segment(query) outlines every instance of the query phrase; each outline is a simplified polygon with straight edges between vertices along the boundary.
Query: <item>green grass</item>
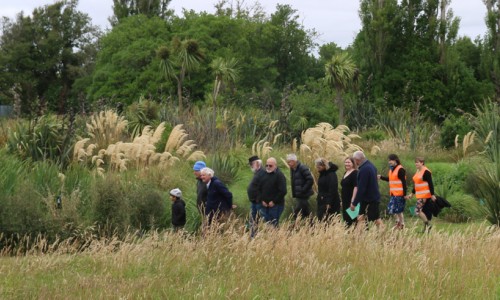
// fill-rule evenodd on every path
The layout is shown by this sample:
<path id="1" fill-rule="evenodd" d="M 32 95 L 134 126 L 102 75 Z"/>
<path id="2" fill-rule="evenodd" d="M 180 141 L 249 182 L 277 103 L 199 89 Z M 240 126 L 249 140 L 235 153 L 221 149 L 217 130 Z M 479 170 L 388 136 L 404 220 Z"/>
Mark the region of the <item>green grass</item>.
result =
<path id="1" fill-rule="evenodd" d="M 418 299 L 440 298 L 445 299 L 497 299 L 499 290 L 500 262 L 498 251 L 500 244 L 500 231 L 480 223 L 461 225 L 436 222 L 431 234 L 419 234 L 420 223 L 408 221 L 408 229 L 402 232 L 371 230 L 367 232 L 346 232 L 340 225 L 294 228 L 284 225 L 278 230 L 264 229 L 251 241 L 238 225 L 220 234 L 209 234 L 204 237 L 163 233 L 153 233 L 141 239 L 130 235 L 123 243 L 116 240 L 94 241 L 86 252 L 75 253 L 68 244 L 63 243 L 59 250 L 49 254 L 33 253 L 20 257 L 4 257 L 0 259 L 0 299 L 42 298 L 47 299 L 89 298 L 116 299 L 156 298 L 245 299 Z"/>

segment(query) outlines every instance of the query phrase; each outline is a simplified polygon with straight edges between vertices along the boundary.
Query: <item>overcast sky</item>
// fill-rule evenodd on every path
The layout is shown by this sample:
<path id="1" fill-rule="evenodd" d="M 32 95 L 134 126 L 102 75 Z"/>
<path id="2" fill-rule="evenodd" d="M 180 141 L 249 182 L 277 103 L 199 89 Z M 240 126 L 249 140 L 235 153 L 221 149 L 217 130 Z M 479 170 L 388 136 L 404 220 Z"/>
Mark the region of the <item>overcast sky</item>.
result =
<path id="1" fill-rule="evenodd" d="M 314 29 L 321 35 L 317 41 L 320 45 L 325 43 L 334 42 L 343 48 L 351 44 L 361 26 L 358 14 L 359 1 L 355 0 L 260 0 L 260 4 L 268 14 L 274 12 L 277 3 L 290 5 L 297 10 L 303 25 L 306 29 Z M 473 39 L 486 33 L 486 27 L 484 21 L 486 10 L 482 0 L 452 0 L 451 6 L 455 15 L 461 18 L 459 36 L 467 35 Z M 112 14 L 112 0 L 79 0 L 79 9 L 88 14 L 92 19 L 92 23 L 104 29 L 109 27 L 108 17 Z M 26 14 L 30 14 L 35 7 L 53 3 L 53 0 L 0 0 L 0 15 L 14 18 L 16 14 L 22 11 Z M 214 12 L 214 5 L 218 0 L 172 0 L 170 6 L 180 15 L 183 8 L 201 11 Z M 256 0 L 244 0 L 245 4 L 252 5 Z"/>

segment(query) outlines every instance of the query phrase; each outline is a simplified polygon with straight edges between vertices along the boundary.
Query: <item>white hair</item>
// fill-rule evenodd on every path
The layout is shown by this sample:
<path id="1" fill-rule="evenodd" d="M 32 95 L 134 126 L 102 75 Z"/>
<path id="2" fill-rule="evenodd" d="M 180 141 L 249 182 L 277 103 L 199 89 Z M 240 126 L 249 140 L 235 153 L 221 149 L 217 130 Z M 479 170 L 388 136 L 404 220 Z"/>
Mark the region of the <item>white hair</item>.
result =
<path id="1" fill-rule="evenodd" d="M 286 157 L 286 161 L 296 161 L 298 160 L 296 155 L 294 154 L 288 154 Z"/>
<path id="2" fill-rule="evenodd" d="M 210 168 L 206 167 L 200 170 L 200 174 L 208 175 L 209 177 L 213 177 L 215 173 L 213 172 L 215 171 Z"/>
<path id="3" fill-rule="evenodd" d="M 367 159 L 366 158 L 365 154 L 361 151 L 355 151 L 353 154 L 353 158 L 357 160 L 361 160 L 360 161 Z"/>

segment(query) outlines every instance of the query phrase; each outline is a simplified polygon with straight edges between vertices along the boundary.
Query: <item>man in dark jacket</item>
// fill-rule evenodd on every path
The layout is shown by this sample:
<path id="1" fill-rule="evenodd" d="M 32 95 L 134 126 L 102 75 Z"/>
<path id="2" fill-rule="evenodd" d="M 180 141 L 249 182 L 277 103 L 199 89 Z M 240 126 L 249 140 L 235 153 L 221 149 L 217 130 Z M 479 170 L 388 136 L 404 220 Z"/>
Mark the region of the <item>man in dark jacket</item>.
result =
<path id="1" fill-rule="evenodd" d="M 218 178 L 214 176 L 214 171 L 209 168 L 204 168 L 200 171 L 202 180 L 207 186 L 207 198 L 205 210 L 205 215 L 208 219 L 208 224 L 212 223 L 214 217 L 221 222 L 225 221 L 229 216 L 232 209 L 233 199 L 233 195 L 227 188 Z"/>
<path id="2" fill-rule="evenodd" d="M 186 214 L 185 203 L 182 198 L 182 193 L 180 189 L 176 188 L 170 191 L 170 198 L 172 202 L 171 222 L 175 231 L 176 231 L 183 228 L 186 223 Z"/>
<path id="3" fill-rule="evenodd" d="M 296 154 L 290 154 L 286 157 L 287 163 L 290 168 L 290 173 L 292 193 L 295 203 L 293 214 L 295 219 L 300 216 L 303 218 L 309 217 L 310 213 L 309 203 L 309 199 L 314 193 L 312 189 L 314 181 L 313 177 L 308 167 L 300 163 L 297 158 Z"/>
<path id="4" fill-rule="evenodd" d="M 359 169 L 357 179 L 357 192 L 355 197 L 351 204 L 351 210 L 354 211 L 357 204 L 360 203 L 358 222 L 364 222 L 367 216 L 368 222 L 373 221 L 379 227 L 384 226 L 380 216 L 379 208 L 380 204 L 380 195 L 378 181 L 377 170 L 373 164 L 367 159 L 362 151 L 357 151 L 352 155 Z"/>
<path id="5" fill-rule="evenodd" d="M 259 197 L 259 187 L 261 178 L 266 172 L 262 167 L 262 160 L 260 160 L 258 156 L 253 156 L 249 158 L 249 164 L 251 169 L 254 174 L 252 179 L 247 188 L 247 192 L 248 198 L 251 203 L 251 211 L 249 223 L 250 223 L 252 234 L 250 234 L 254 237 L 257 214 L 261 206 L 260 202 L 258 201 Z"/>
<path id="6" fill-rule="evenodd" d="M 287 192 L 286 183 L 286 179 L 284 175 L 277 166 L 277 162 L 275 158 L 271 157 L 266 162 L 266 171 L 261 178 L 258 191 L 258 200 L 262 205 L 259 212 L 266 222 L 268 222 L 277 228 L 280 217 L 284 209 L 284 198 Z"/>
<path id="7" fill-rule="evenodd" d="M 205 168 L 206 166 L 205 162 L 201 161 L 196 161 L 193 167 L 194 174 L 196 178 L 197 182 L 197 207 L 199 211 L 202 216 L 204 215 L 204 210 L 206 205 L 207 193 L 207 189 L 206 185 L 201 179 L 201 172 L 200 174 L 201 169 Z"/>

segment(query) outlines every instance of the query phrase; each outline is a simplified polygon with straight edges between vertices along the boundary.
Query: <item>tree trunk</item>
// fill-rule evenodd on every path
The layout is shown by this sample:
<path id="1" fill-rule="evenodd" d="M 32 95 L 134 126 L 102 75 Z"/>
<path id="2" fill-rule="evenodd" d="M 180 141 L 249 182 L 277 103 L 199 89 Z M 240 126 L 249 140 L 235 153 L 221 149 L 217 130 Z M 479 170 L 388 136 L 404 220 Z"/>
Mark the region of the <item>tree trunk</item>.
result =
<path id="1" fill-rule="evenodd" d="M 339 113 L 339 120 L 338 118 L 339 125 L 344 125 L 344 104 L 341 91 L 338 88 L 337 91 L 336 99 L 335 101 L 338 107 Z"/>
<path id="2" fill-rule="evenodd" d="M 182 91 L 183 82 L 185 75 L 185 71 L 184 67 L 182 67 L 180 72 L 177 86 L 178 100 L 179 110 L 179 114 L 181 114 L 183 110 L 183 106 Z"/>

